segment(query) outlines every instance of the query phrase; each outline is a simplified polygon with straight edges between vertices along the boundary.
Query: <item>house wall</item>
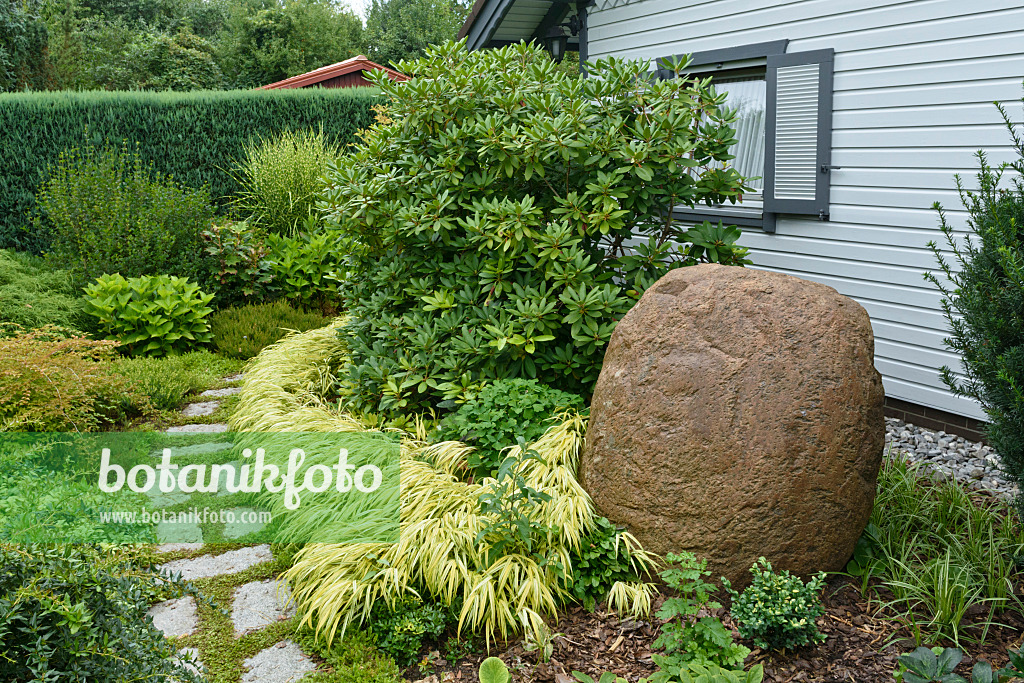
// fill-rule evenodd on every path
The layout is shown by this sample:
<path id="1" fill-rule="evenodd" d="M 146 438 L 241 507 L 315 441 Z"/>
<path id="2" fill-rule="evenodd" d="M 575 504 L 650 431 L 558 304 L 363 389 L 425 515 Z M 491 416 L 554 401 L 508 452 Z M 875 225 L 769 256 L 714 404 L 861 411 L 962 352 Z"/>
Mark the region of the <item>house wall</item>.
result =
<path id="1" fill-rule="evenodd" d="M 361 87 L 373 85 L 363 77 L 363 71 L 358 71 L 324 80 L 308 87 L 340 88 Z"/>
<path id="2" fill-rule="evenodd" d="M 947 325 L 940 308 L 940 295 L 921 275 L 937 266 L 927 241 L 942 239 L 932 204 L 940 200 L 958 230 L 966 230 L 966 216 L 955 190 L 953 173 L 971 176 L 976 168 L 973 151 L 984 147 L 995 161 L 1012 159 L 1008 134 L 992 102 L 1006 102 L 1013 118 L 1020 120 L 1024 64 L 1024 8 L 1019 0 L 642 0 L 598 0 L 588 15 L 590 59 L 608 56 L 650 58 L 789 38 L 788 52 L 835 48 L 833 163 L 842 169 L 832 172 L 830 222 L 781 216 L 774 236 L 755 230 L 746 231 L 741 242 L 751 248 L 755 266 L 825 283 L 860 302 L 870 314 L 876 337 L 876 362 L 889 397 L 974 418 L 985 417 L 976 403 L 949 394 L 935 370 L 942 365 L 958 366 L 957 358 L 942 346 Z"/>

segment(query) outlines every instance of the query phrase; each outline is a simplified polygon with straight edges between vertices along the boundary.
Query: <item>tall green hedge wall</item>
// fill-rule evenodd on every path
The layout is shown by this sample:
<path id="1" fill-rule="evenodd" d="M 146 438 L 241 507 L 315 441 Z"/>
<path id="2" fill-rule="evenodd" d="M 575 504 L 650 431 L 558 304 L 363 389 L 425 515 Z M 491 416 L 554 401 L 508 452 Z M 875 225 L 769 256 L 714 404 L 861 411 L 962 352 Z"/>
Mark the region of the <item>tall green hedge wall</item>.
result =
<path id="1" fill-rule="evenodd" d="M 246 139 L 290 129 L 322 126 L 327 136 L 343 144 L 354 141 L 357 132 L 373 122 L 371 107 L 379 100 L 373 88 L 317 89 L 208 92 L 74 92 L 0 94 L 0 247 L 38 251 L 46 243 L 27 229 L 34 206 L 33 195 L 62 150 L 85 144 L 119 143 L 124 140 L 139 144 L 142 155 L 153 162 L 156 169 L 193 188 L 208 184 L 212 198 L 222 208 L 238 187 L 232 173 Z"/>

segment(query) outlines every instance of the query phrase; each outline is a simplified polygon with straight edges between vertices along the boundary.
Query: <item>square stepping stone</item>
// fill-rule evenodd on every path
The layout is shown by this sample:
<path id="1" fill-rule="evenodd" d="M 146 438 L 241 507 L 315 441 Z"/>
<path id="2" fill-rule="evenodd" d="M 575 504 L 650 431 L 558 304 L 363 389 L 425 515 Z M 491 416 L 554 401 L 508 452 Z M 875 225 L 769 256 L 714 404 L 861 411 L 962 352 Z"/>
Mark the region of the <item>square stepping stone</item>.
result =
<path id="1" fill-rule="evenodd" d="M 234 625 L 235 638 L 265 627 L 283 619 L 289 618 L 295 614 L 295 607 L 290 598 L 290 591 L 286 582 L 268 579 L 263 581 L 256 581 L 245 584 L 235 589 L 233 595 L 231 618 Z"/>
<path id="2" fill-rule="evenodd" d="M 195 558 L 188 558 L 172 561 L 160 567 L 173 573 L 180 573 L 183 579 L 190 580 L 228 574 L 238 573 L 256 565 L 272 561 L 273 557 L 269 543 L 258 546 L 246 547 L 216 555 L 205 555 Z"/>
<path id="3" fill-rule="evenodd" d="M 186 417 L 194 417 L 211 415 L 220 405 L 219 401 L 202 402 L 192 403 L 186 406 L 180 413 Z"/>
<path id="4" fill-rule="evenodd" d="M 203 533 L 200 527 L 196 524 L 182 524 L 170 522 L 158 522 L 156 530 L 157 540 L 162 543 L 191 544 L 201 544 L 203 540 Z"/>
<path id="5" fill-rule="evenodd" d="M 202 392 L 199 396 L 208 397 L 224 397 L 237 394 L 241 391 L 240 387 L 225 387 L 227 388 L 215 389 L 210 389 Z"/>
<path id="6" fill-rule="evenodd" d="M 294 683 L 300 680 L 308 673 L 315 669 L 315 665 L 309 657 L 293 641 L 285 640 L 259 652 L 252 657 L 243 661 L 243 666 L 247 669 L 241 678 L 242 683 Z"/>
<path id="7" fill-rule="evenodd" d="M 241 382 L 244 376 L 244 373 L 237 373 L 237 374 L 226 377 L 222 381 L 230 383 Z"/>
<path id="8" fill-rule="evenodd" d="M 225 522 L 223 533 L 224 537 L 231 540 L 240 538 L 248 534 L 257 532 L 264 528 L 267 524 L 257 521 L 250 521 L 259 519 L 260 510 L 246 507 L 226 509 L 222 514 L 229 520 Z"/>
<path id="9" fill-rule="evenodd" d="M 191 635 L 196 629 L 198 625 L 195 599 L 189 596 L 159 603 L 149 608 L 147 613 L 153 620 L 154 626 L 163 632 L 165 637 L 175 637 Z"/>
<path id="10" fill-rule="evenodd" d="M 212 424 L 195 424 L 172 427 L 166 430 L 166 433 L 223 433 L 228 431 L 228 425 L 221 423 L 214 423 Z"/>
<path id="11" fill-rule="evenodd" d="M 159 553 L 169 553 L 183 551 L 194 551 L 203 547 L 203 543 L 199 542 L 187 542 L 185 543 L 165 543 L 157 545 L 155 550 Z"/>

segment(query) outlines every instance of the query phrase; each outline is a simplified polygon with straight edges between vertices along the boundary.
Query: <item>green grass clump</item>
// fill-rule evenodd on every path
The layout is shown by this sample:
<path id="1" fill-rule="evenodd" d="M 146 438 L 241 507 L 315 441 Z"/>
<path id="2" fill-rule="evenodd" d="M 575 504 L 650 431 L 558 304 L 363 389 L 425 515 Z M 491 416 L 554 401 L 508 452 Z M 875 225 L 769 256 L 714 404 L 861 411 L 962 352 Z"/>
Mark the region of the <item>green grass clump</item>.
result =
<path id="1" fill-rule="evenodd" d="M 120 360 L 114 363 L 114 372 L 128 380 L 141 393 L 149 396 L 154 407 L 163 410 L 174 410 L 181 406 L 186 396 L 210 388 L 225 376 L 237 372 L 242 366 L 238 361 L 218 356 L 207 351 L 197 351 L 180 355 L 161 358 L 140 357 Z"/>
<path id="2" fill-rule="evenodd" d="M 1019 610 L 1024 606 L 1014 590 L 1022 575 L 1017 562 L 1024 552 L 1024 527 L 1007 505 L 971 496 L 960 484 L 950 481 L 931 482 L 920 470 L 900 460 L 886 461 L 878 477 L 878 491 L 871 520 L 848 569 L 864 578 L 865 590 L 872 578 L 877 578 L 894 595 L 886 606 L 896 611 L 919 645 L 949 640 L 959 645 L 961 640 L 984 639 L 987 629 L 965 631 L 964 617 L 987 611 L 989 623 L 1007 609 Z"/>
<path id="3" fill-rule="evenodd" d="M 210 323 L 215 345 L 219 353 L 226 357 L 245 360 L 254 357 L 265 347 L 281 339 L 291 330 L 302 332 L 325 326 L 330 320 L 319 313 L 297 310 L 282 301 L 266 304 L 255 304 L 222 310 L 211 316 Z"/>
<path id="4" fill-rule="evenodd" d="M 275 136 L 250 140 L 244 147 L 244 159 L 241 163 L 239 182 L 242 188 L 237 201 L 242 208 L 252 214 L 254 221 L 271 233 L 293 234 L 299 225 L 312 214 L 317 200 L 327 184 L 324 178 L 330 164 L 336 161 L 340 153 L 340 145 L 327 138 L 322 127 L 317 133 L 310 129 L 299 131 L 286 130 Z"/>
<path id="5" fill-rule="evenodd" d="M 68 271 L 48 269 L 42 259 L 20 252 L 0 250 L 0 323 L 13 323 L 27 330 L 35 329 L 50 324 L 66 328 L 80 329 L 82 322 L 83 303 L 73 288 Z"/>

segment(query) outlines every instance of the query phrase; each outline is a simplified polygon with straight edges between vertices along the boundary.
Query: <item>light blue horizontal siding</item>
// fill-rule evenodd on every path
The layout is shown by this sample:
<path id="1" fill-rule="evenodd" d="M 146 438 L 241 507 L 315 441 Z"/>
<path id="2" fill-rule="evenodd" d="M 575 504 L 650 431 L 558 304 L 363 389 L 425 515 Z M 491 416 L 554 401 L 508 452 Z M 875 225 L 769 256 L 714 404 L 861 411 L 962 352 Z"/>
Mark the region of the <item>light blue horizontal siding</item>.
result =
<path id="1" fill-rule="evenodd" d="M 876 338 L 876 362 L 890 396 L 977 418 L 985 416 L 975 403 L 952 395 L 938 378 L 939 366 L 959 367 L 959 360 L 942 343 L 948 328 L 940 307 L 941 296 L 922 274 L 937 267 L 927 242 L 942 240 L 932 202 L 941 201 L 960 236 L 967 233 L 966 218 L 952 177 L 959 172 L 969 187 L 974 185 L 975 151 L 984 147 L 995 163 L 1014 158 L 1007 134 L 992 101 L 1004 102 L 1018 121 L 1024 74 L 1024 8 L 1018 0 L 699 0 L 598 0 L 589 15 L 590 58 L 609 56 L 652 59 L 663 56 L 789 38 L 789 53 L 830 47 L 836 50 L 833 140 L 833 163 L 842 167 L 832 174 L 830 222 L 782 216 L 774 236 L 747 230 L 742 237 L 758 267 L 822 282 L 859 301 L 870 314 Z"/>

